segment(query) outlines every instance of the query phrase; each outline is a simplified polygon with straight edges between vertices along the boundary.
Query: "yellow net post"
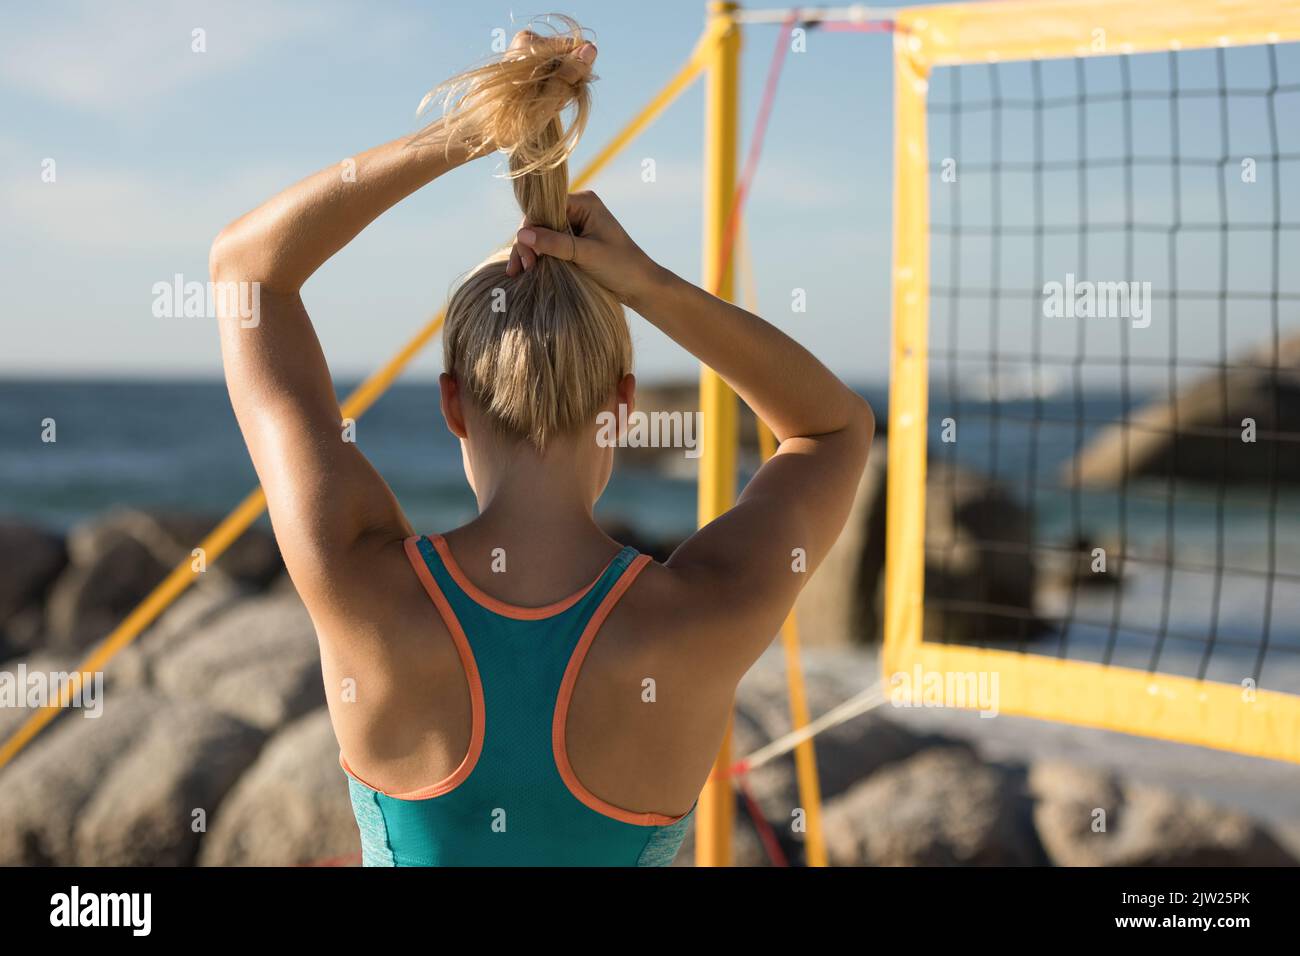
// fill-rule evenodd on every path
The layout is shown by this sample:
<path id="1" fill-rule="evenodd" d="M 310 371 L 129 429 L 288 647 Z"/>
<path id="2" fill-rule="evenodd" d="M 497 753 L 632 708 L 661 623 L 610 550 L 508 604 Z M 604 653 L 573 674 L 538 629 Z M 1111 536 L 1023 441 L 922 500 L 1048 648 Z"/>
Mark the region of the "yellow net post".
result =
<path id="1" fill-rule="evenodd" d="M 899 31 L 894 34 L 894 128 L 893 335 L 891 353 L 887 472 L 886 565 L 883 648 L 881 658 L 885 680 L 901 668 L 897 656 L 902 646 L 919 641 L 923 592 L 927 404 L 928 398 L 927 363 L 929 290 L 928 182 L 925 103 L 930 68 L 916 58 L 912 33 Z M 901 489 L 918 489 L 913 495 L 903 495 Z"/>
<path id="2" fill-rule="evenodd" d="M 723 247 L 736 181 L 739 80 L 740 30 L 732 16 L 738 5 L 730 2 L 710 2 L 708 9 L 711 35 L 717 37 L 711 49 L 706 88 L 703 220 L 703 286 L 724 299 L 732 299 L 732 268 L 723 269 Z M 737 397 L 714 371 L 702 366 L 700 376 L 700 410 L 703 420 L 698 492 L 698 521 L 702 527 L 730 508 L 736 493 Z M 726 866 L 731 864 L 734 799 L 731 783 L 726 777 L 731 761 L 731 731 L 729 726 L 715 763 L 714 772 L 701 793 L 696 813 L 695 860 L 697 866 Z"/>

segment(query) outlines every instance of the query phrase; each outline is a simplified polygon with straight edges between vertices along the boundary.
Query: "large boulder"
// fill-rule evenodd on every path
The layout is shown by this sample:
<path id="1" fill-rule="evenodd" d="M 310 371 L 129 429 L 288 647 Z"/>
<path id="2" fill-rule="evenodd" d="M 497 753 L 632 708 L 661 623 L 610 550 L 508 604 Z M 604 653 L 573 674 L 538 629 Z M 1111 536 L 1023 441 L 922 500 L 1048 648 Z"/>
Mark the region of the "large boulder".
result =
<path id="1" fill-rule="evenodd" d="M 1107 863 L 1110 853 L 1107 830 L 1118 823 L 1118 809 L 1124 798 L 1118 782 L 1111 774 L 1063 761 L 1046 761 L 1035 765 L 1029 771 L 1028 784 L 1035 799 L 1034 822 L 1041 842 L 1050 860 L 1057 865 L 1074 866 L 1101 866 Z"/>
<path id="2" fill-rule="evenodd" d="M 74 839 L 77 864 L 99 866 L 192 865 L 196 859 L 201 835 L 225 794 L 256 757 L 265 734 L 247 724 L 195 702 L 170 701 L 152 714 L 129 751 L 107 771 L 78 817 Z"/>
<path id="3" fill-rule="evenodd" d="M 1034 821 L 1043 846 L 1054 864 L 1069 866 L 1269 866 L 1296 865 L 1297 861 L 1266 829 L 1242 813 L 1149 786 L 1120 784 L 1110 773 L 1047 760 L 1032 767 L 1028 783 L 1035 798 Z"/>
<path id="4" fill-rule="evenodd" d="M 167 702 L 147 692 L 134 691 L 105 701 L 102 717 L 85 718 L 78 711 L 68 711 L 3 769 L 0 788 L 0 866 L 41 865 L 71 865 L 76 861 L 75 834 L 81 814 L 110 770 L 132 750 L 142 730 Z"/>
<path id="5" fill-rule="evenodd" d="M 108 676 L 111 681 L 126 686 L 152 686 L 154 682 L 154 668 L 158 660 L 188 642 L 215 622 L 221 615 L 235 610 L 247 596 L 237 585 L 214 578 L 205 579 L 202 586 L 192 587 L 179 596 L 163 614 L 133 642 L 117 654 L 109 667 Z"/>
<path id="6" fill-rule="evenodd" d="M 56 534 L 28 525 L 3 520 L 0 524 L 0 567 L 5 571 L 0 577 L 0 661 L 34 649 L 43 630 L 42 611 L 47 592 L 68 561 L 64 540 Z"/>
<path id="7" fill-rule="evenodd" d="M 46 612 L 46 626 L 51 646 L 60 649 L 80 649 L 103 638 L 180 562 L 193 560 L 192 551 L 216 522 L 203 516 L 161 514 L 128 509 L 111 512 L 74 528 L 68 538 L 69 565 L 50 591 Z M 251 529 L 217 561 L 208 563 L 197 585 L 202 587 L 208 575 L 246 590 L 260 590 L 280 573 L 282 566 L 273 538 L 261 529 Z"/>
<path id="8" fill-rule="evenodd" d="M 977 643 L 1037 636 L 1044 629 L 1035 617 L 1036 568 L 1032 548 L 1032 514 L 1003 486 L 991 478 L 939 459 L 928 466 L 926 508 L 925 639 L 958 643 Z"/>
<path id="9" fill-rule="evenodd" d="M 319 651 L 312 622 L 296 593 L 290 589 L 274 589 L 268 593 L 243 600 L 183 639 L 159 649 L 150 666 L 156 688 L 174 698 L 201 700 L 213 708 L 269 732 L 324 704 Z"/>
<path id="10" fill-rule="evenodd" d="M 199 864 L 215 866 L 252 865 L 283 866 L 353 858 L 360 853 L 360 841 L 351 806 L 346 779 L 338 763 L 338 748 L 326 709 L 320 708 L 294 722 L 270 740 L 253 766 L 243 776 L 218 808 L 210 830 L 202 842 Z"/>
<path id="11" fill-rule="evenodd" d="M 1300 443 L 1279 436 L 1300 433 L 1300 331 L 1281 341 L 1275 353 L 1271 341 L 1235 360 L 1227 367 L 1199 378 L 1171 400 L 1155 401 L 1130 415 L 1125 422 L 1103 428 L 1061 471 L 1061 479 L 1068 485 L 1111 487 L 1133 477 L 1177 478 L 1197 481 L 1266 484 L 1273 480 L 1290 484 L 1300 483 Z M 1254 421 L 1255 441 L 1243 440 L 1246 419 Z"/>
<path id="12" fill-rule="evenodd" d="M 898 762 L 939 743 L 953 743 L 946 738 L 915 732 L 888 718 L 888 706 L 859 715 L 824 731 L 814 738 L 822 798 L 832 797 L 886 765 Z M 783 655 L 771 650 L 746 676 L 737 691 L 733 734 L 737 758 L 789 733 L 793 728 Z M 804 653 L 802 659 L 805 675 L 804 688 L 811 719 L 815 719 L 874 685 L 879 675 L 849 654 Z M 771 762 L 750 775 L 752 788 L 773 819 L 789 820 L 790 811 L 799 805 L 792 755 Z"/>
<path id="13" fill-rule="evenodd" d="M 948 739 L 914 732 L 889 719 L 881 710 L 862 714 L 820 733 L 813 741 L 821 799 L 827 801 L 847 791 L 854 784 L 883 768 L 906 759 L 927 748 L 940 744 L 959 746 Z M 733 726 L 733 759 L 738 759 L 793 730 L 782 654 L 769 651 L 742 681 L 737 693 Z M 762 815 L 776 835 L 786 858 L 795 863 L 805 862 L 805 833 L 794 825 L 804 807 L 798 785 L 794 753 L 785 754 L 746 774 L 745 783 Z M 811 718 L 816 718 L 864 690 L 878 678 L 873 668 L 865 665 L 862 657 L 848 652 L 811 652 L 804 655 L 805 689 Z M 744 799 L 738 796 L 736 806 L 737 834 L 736 859 L 746 865 L 768 862 Z"/>
<path id="14" fill-rule="evenodd" d="M 1022 781 L 1016 774 L 982 761 L 968 748 L 939 747 L 877 772 L 825 806 L 825 827 L 830 860 L 833 865 L 882 865 L 905 866 L 940 865 L 1035 865 L 1045 860 L 1035 837 Z"/>

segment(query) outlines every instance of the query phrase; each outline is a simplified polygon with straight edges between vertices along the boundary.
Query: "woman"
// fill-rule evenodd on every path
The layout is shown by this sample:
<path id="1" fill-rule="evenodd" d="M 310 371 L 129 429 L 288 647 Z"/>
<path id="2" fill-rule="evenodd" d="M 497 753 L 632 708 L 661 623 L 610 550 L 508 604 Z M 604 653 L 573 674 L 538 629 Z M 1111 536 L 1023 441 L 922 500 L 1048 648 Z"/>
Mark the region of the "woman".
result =
<path id="1" fill-rule="evenodd" d="M 267 499 L 286 566 L 318 630 L 329 707 L 368 865 L 645 865 L 671 862 L 723 736 L 738 681 L 768 644 L 845 521 L 874 432 L 870 408 L 805 350 L 766 322 L 700 290 L 650 260 L 593 193 L 567 195 L 567 160 L 587 115 L 594 47 L 568 19 L 555 36 L 523 31 L 501 59 L 444 83 L 445 115 L 413 139 L 400 139 L 356 156 L 355 183 L 327 167 L 223 229 L 210 254 L 213 281 L 261 283 L 260 322 L 221 317 L 222 351 L 230 396 Z M 389 488 L 343 431 L 328 369 L 299 293 L 307 278 L 386 209 L 451 169 L 495 151 L 505 152 L 525 220 L 513 243 L 469 274 L 449 301 L 440 384 L 442 415 L 460 445 L 480 515 L 446 535 L 416 536 Z M 593 507 L 610 476 L 614 449 L 598 438 L 597 418 L 634 403 L 626 305 L 718 372 L 773 429 L 781 444 L 730 511 L 695 534 L 662 565 L 610 539 L 593 520 Z"/>

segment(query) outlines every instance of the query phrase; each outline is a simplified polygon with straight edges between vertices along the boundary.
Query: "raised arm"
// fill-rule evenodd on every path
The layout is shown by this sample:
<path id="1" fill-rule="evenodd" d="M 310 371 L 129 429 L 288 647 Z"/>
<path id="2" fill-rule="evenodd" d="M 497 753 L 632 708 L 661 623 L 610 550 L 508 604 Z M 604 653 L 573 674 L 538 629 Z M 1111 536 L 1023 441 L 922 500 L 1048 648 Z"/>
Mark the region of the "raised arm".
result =
<path id="1" fill-rule="evenodd" d="M 358 559 L 358 551 L 407 535 L 408 526 L 389 488 L 345 432 L 330 373 L 299 291 L 308 278 L 385 210 L 465 159 L 460 153 L 448 154 L 437 141 L 413 147 L 406 137 L 364 152 L 346 166 L 332 166 L 308 177 L 227 226 L 212 244 L 210 276 L 219 289 L 244 289 L 245 295 L 216 295 L 225 376 L 232 404 L 268 502 L 273 527 L 290 573 L 309 606 Z M 254 315 L 230 307 L 251 298 L 258 306 Z"/>
<path id="2" fill-rule="evenodd" d="M 702 612 L 714 609 L 724 632 L 735 635 L 716 662 L 738 679 L 768 644 L 810 574 L 817 568 L 838 536 L 850 510 L 875 429 L 871 407 L 795 341 L 765 321 L 694 286 L 654 263 L 628 236 L 596 196 L 588 193 L 572 196 L 570 214 L 578 240 L 533 227 L 521 230 L 516 241 L 535 253 L 572 258 L 628 305 L 713 369 L 771 426 L 780 444 L 776 455 L 756 473 L 733 508 L 688 539 L 667 562 L 686 581 L 685 600 L 697 601 Z"/>
<path id="3" fill-rule="evenodd" d="M 210 276 L 219 289 L 241 289 L 259 305 L 254 316 L 239 308 L 239 295 L 217 295 L 225 377 L 234 409 L 268 502 L 271 518 L 288 570 L 313 615 L 330 614 L 349 602 L 349 589 L 366 589 L 373 551 L 410 534 L 409 526 L 388 486 L 357 448 L 343 424 L 327 364 L 299 292 L 309 277 L 383 212 L 449 170 L 493 148 L 461 123 L 452 134 L 440 120 L 418 136 L 394 140 L 309 176 L 228 225 L 212 243 Z M 555 76 L 570 83 L 589 71 L 595 50 L 567 52 Z M 524 31 L 514 44 L 546 41 Z"/>

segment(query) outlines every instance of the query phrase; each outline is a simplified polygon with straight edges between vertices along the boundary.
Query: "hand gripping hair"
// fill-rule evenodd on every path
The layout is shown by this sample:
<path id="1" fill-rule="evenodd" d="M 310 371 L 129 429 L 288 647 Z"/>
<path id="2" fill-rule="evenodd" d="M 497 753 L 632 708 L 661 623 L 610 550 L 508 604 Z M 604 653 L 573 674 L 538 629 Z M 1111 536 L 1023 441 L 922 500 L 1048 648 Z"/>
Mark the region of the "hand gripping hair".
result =
<path id="1" fill-rule="evenodd" d="M 445 367 L 501 434 L 528 441 L 541 452 L 551 440 L 594 423 L 598 412 L 608 404 L 621 377 L 631 371 L 631 341 L 621 302 L 572 263 L 542 255 L 531 269 L 508 277 L 509 245 L 469 272 L 451 295 L 443 334 Z M 568 17 L 552 16 L 544 24 L 559 23 L 544 35 L 531 30 L 521 33 L 503 57 L 449 79 L 427 95 L 421 109 L 437 98 L 445 107 L 437 126 L 449 144 L 477 154 L 493 150 L 504 153 L 525 223 L 568 233 L 568 159 L 583 130 L 590 109 L 590 75 L 573 78 L 564 70 L 571 54 L 587 42 L 579 25 Z"/>

